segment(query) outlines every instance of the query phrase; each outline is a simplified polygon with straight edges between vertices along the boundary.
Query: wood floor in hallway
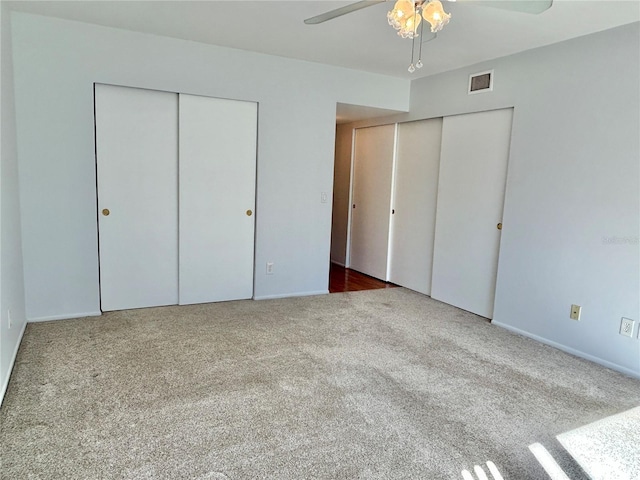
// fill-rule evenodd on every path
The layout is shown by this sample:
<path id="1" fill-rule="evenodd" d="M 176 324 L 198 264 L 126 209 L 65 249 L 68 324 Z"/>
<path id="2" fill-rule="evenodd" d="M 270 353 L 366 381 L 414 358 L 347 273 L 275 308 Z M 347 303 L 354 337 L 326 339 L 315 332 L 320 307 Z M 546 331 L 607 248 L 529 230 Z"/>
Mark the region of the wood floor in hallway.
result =
<path id="1" fill-rule="evenodd" d="M 330 268 L 330 274 L 329 289 L 330 293 L 368 290 L 397 287 L 397 285 L 383 281 L 350 269 L 331 263 Z"/>

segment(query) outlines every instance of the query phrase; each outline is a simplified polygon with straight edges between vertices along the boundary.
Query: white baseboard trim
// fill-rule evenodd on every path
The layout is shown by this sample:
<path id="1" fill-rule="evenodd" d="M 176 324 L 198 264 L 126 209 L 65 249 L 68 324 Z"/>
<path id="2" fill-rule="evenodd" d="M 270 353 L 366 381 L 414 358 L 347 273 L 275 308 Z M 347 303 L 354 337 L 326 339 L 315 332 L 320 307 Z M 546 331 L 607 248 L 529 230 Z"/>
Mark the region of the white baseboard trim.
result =
<path id="1" fill-rule="evenodd" d="M 611 369 L 625 374 L 634 378 L 640 379 L 640 371 L 635 371 L 617 364 L 566 346 L 539 336 L 499 322 L 492 321 L 492 324 L 547 345 L 551 346 L 565 352 L 590 361 Z"/>
<path id="2" fill-rule="evenodd" d="M 331 259 L 331 263 L 336 264 L 334 265 L 342 266 L 340 267 L 346 268 L 345 264 L 343 263 L 332 260 Z"/>
<path id="3" fill-rule="evenodd" d="M 11 359 L 6 378 L 2 385 L 0 392 L 0 406 L 1 408 L 4 398 L 11 376 L 12 371 L 14 366 L 18 351 L 26 328 L 27 322 L 24 323 L 18 337 Z"/>
<path id="4" fill-rule="evenodd" d="M 328 288 L 327 290 L 317 291 L 304 292 L 300 292 L 284 294 L 269 295 L 259 296 L 254 296 L 254 300 L 261 300 L 276 299 L 296 297 L 307 296 L 312 296 L 329 294 Z"/>
<path id="5" fill-rule="evenodd" d="M 102 316 L 102 311 L 93 312 L 67 314 L 48 316 L 32 318 L 27 319 L 28 323 L 33 323 L 49 321 L 79 318 L 97 316 Z"/>

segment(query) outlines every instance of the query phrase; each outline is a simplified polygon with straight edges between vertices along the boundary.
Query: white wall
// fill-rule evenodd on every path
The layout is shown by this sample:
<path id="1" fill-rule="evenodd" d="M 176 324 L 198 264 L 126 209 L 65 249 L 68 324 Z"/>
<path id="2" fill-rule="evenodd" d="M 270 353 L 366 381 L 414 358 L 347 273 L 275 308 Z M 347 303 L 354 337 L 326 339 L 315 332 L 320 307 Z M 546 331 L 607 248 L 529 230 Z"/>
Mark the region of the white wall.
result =
<path id="1" fill-rule="evenodd" d="M 622 316 L 640 321 L 640 254 L 638 241 L 640 226 L 640 23 L 532 52 L 516 60 L 503 74 L 512 77 L 516 108 L 497 287 L 494 322 L 555 344 L 640 377 L 640 344 L 637 327 L 633 339 L 618 335 Z M 570 304 L 580 304 L 583 308 L 580 322 L 568 320 Z M 622 243 L 608 243 L 613 237 L 627 239 Z"/>
<path id="2" fill-rule="evenodd" d="M 640 376 L 640 341 L 637 334 L 640 317 L 640 193 L 640 24 L 636 23 L 447 73 L 417 80 L 412 83 L 410 114 L 363 122 L 359 126 L 442 116 L 515 106 L 497 284 L 494 323 L 635 376 Z M 469 74 L 495 69 L 493 93 L 467 95 Z M 637 320 L 633 340 L 618 334 L 622 316 Z M 577 322 L 568 319 L 571 303 L 583 306 L 581 321 Z"/>
<path id="3" fill-rule="evenodd" d="M 0 117 L 0 288 L 0 403 L 4 397 L 16 353 L 26 324 L 23 283 L 23 268 L 22 261 L 18 169 L 15 114 L 13 96 L 13 75 L 10 13 L 4 2 L 0 2 L 1 62 L 0 95 L 2 99 Z M 10 309 L 12 324 L 9 329 L 8 313 Z"/>
<path id="4" fill-rule="evenodd" d="M 27 315 L 30 320 L 67 317 L 99 313 L 92 84 L 99 82 L 259 102 L 259 123 L 255 294 L 257 298 L 327 292 L 332 203 L 320 203 L 320 193 L 332 190 L 336 102 L 408 111 L 409 81 L 203 44 L 27 14 L 14 14 L 13 29 L 16 101 L 20 163 L 23 241 Z M 274 275 L 265 276 L 266 261 L 274 262 Z"/>

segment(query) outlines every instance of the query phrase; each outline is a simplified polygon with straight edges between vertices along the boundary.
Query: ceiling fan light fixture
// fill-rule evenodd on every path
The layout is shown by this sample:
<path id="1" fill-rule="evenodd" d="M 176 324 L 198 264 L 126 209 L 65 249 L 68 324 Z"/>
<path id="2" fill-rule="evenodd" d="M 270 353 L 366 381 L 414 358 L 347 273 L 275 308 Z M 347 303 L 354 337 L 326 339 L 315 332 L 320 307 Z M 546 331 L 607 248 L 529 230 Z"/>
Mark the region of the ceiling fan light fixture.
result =
<path id="1" fill-rule="evenodd" d="M 403 25 L 408 17 L 414 16 L 415 10 L 414 3 L 410 0 L 398 0 L 395 4 L 393 9 L 387 13 L 388 23 L 398 31 Z"/>
<path id="2" fill-rule="evenodd" d="M 395 29 L 402 38 L 412 39 L 411 63 L 408 69 L 411 73 L 423 66 L 422 57 L 422 44 L 426 42 L 419 41 L 418 62 L 414 63 L 416 46 L 416 38 L 421 35 L 424 27 L 423 19 L 430 24 L 430 31 L 436 35 L 427 41 L 434 40 L 437 36 L 437 32 L 441 31 L 449 22 L 452 15 L 444 11 L 443 6 L 440 0 L 396 0 L 393 9 L 387 12 L 388 23 Z M 500 1 L 476 2 L 492 7 L 518 11 L 525 13 L 540 14 L 552 6 L 554 0 L 503 0 Z M 305 24 L 314 25 L 371 6 L 388 1 L 389 0 L 360 0 L 353 3 L 304 20 Z M 453 3 L 457 0 L 447 0 Z"/>
<path id="3" fill-rule="evenodd" d="M 422 6 L 422 16 L 431 26 L 431 32 L 439 32 L 444 26 L 448 24 L 451 16 L 451 14 L 446 13 L 443 8 L 442 3 L 438 0 L 432 0 Z"/>
<path id="4" fill-rule="evenodd" d="M 422 20 L 415 3 L 410 0 L 398 0 L 391 11 L 387 13 L 388 22 L 392 27 L 398 31 L 398 35 L 404 38 L 409 38 L 411 39 L 417 36 L 417 30 Z"/>

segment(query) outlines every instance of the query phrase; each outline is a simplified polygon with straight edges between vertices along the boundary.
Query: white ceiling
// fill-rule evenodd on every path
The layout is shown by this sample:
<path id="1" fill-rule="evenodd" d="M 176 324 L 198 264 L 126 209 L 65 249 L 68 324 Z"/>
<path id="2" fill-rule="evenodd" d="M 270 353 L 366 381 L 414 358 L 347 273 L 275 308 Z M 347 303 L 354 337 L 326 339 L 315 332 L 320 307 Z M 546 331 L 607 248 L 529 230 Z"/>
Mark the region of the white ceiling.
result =
<path id="1" fill-rule="evenodd" d="M 87 0 L 83 1 L 28 1 L 8 2 L 12 9 L 102 25 L 288 57 L 405 78 L 416 78 L 453 69 L 640 20 L 640 2 L 636 0 L 619 1 L 605 0 L 555 0 L 552 8 L 537 16 L 475 5 L 471 2 L 443 3 L 452 16 L 450 23 L 436 38 L 423 44 L 423 59 L 425 67 L 411 75 L 407 72 L 411 51 L 411 41 L 399 37 L 387 23 L 386 13 L 394 4 L 390 2 L 376 5 L 318 25 L 304 25 L 304 19 L 350 3 L 346 1 L 293 0 L 289 1 L 230 1 L 108 1 Z M 434 37 L 425 33 L 423 41 Z"/>

